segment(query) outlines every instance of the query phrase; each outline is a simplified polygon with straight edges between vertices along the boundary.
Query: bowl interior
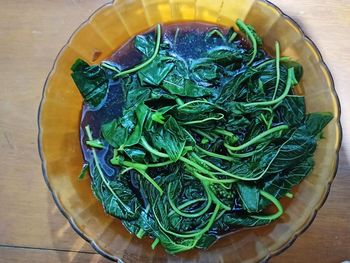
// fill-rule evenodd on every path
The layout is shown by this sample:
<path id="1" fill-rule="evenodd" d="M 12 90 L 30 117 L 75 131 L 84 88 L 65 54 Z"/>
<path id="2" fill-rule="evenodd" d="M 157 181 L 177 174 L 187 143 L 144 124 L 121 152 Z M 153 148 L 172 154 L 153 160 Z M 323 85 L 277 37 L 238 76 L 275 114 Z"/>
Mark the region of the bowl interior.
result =
<path id="1" fill-rule="evenodd" d="M 284 249 L 307 227 L 326 198 L 332 180 L 336 171 L 340 140 L 339 107 L 332 79 L 316 48 L 304 35 L 298 26 L 270 3 L 259 0 L 120 0 L 99 9 L 76 31 L 58 56 L 46 83 L 39 116 L 39 141 L 45 179 L 60 209 L 69 220 L 76 231 L 89 241 L 102 254 L 112 259 L 121 259 L 127 262 L 173 261 L 184 260 L 191 262 L 253 262 L 264 259 Z M 148 237 L 140 240 L 128 233 L 119 221 L 105 214 L 102 207 L 92 194 L 89 179 L 79 182 L 77 178 L 83 162 L 79 141 L 79 129 L 82 100 L 70 76 L 70 67 L 77 58 L 81 58 L 91 63 L 97 63 L 109 56 L 131 37 L 159 23 L 194 20 L 215 23 L 226 26 L 232 26 L 237 18 L 241 18 L 254 26 L 263 39 L 265 47 L 270 53 L 274 53 L 274 42 L 279 39 L 283 55 L 292 57 L 303 65 L 305 73 L 298 91 L 305 95 L 307 112 L 326 111 L 334 113 L 334 119 L 326 128 L 324 132 L 325 139 L 320 141 L 315 155 L 316 165 L 312 173 L 294 190 L 295 196 L 293 200 L 281 200 L 286 212 L 277 222 L 267 226 L 239 231 L 219 241 L 207 251 L 196 250 L 171 257 L 159 247 L 153 251 L 149 248 L 152 242 Z"/>

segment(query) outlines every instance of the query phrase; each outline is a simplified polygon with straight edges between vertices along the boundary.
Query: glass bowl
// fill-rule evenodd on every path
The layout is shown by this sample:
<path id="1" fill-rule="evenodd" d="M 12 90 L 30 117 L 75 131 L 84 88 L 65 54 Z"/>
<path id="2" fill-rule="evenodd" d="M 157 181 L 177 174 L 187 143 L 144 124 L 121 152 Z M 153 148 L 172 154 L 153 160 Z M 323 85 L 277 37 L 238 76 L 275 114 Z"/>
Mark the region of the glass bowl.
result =
<path id="1" fill-rule="evenodd" d="M 168 262 L 175 261 L 198 262 L 254 262 L 268 259 L 284 250 L 308 227 L 315 217 L 317 211 L 325 201 L 337 169 L 339 147 L 341 142 L 340 111 L 338 100 L 331 75 L 315 45 L 306 37 L 298 25 L 271 3 L 261 0 L 119 0 L 102 7 L 77 29 L 58 55 L 45 84 L 39 112 L 39 151 L 41 156 L 44 177 L 57 205 L 77 233 L 90 243 L 94 249 L 109 259 L 130 262 Z M 234 25 L 238 17 L 253 25 L 262 37 L 267 51 L 273 52 L 275 40 L 280 40 L 283 55 L 292 57 L 303 65 L 305 72 L 298 92 L 305 95 L 307 112 L 326 111 L 334 113 L 334 118 L 324 131 L 325 138 L 319 142 L 315 156 L 316 164 L 312 173 L 297 187 L 293 189 L 295 198 L 291 200 L 281 200 L 286 212 L 279 220 L 267 226 L 239 231 L 220 240 L 207 251 L 195 250 L 174 256 L 167 255 L 159 245 L 154 251 L 150 249 L 151 239 L 145 238 L 141 240 L 129 234 L 118 220 L 104 213 L 102 206 L 92 194 L 89 179 L 79 182 L 77 178 L 83 162 L 79 138 L 79 128 L 82 105 L 82 99 L 70 76 L 70 67 L 77 58 L 81 58 L 91 63 L 97 63 L 110 56 L 113 52 L 130 38 L 158 23 L 192 20 L 215 23 L 226 26 Z"/>

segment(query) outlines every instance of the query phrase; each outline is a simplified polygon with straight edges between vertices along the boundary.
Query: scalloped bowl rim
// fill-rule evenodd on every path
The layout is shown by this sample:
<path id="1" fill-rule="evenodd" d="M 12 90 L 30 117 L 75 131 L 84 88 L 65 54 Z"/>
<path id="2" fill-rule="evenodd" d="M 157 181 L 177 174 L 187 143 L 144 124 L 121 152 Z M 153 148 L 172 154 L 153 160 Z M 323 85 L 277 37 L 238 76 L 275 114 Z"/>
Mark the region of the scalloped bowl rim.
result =
<path id="1" fill-rule="evenodd" d="M 307 36 L 299 24 L 292 18 L 283 12 L 279 7 L 267 0 L 257 0 L 265 3 L 269 5 L 279 12 L 279 14 L 292 23 L 298 30 L 306 41 L 308 41 L 316 52 L 319 59 L 319 64 L 323 65 L 326 70 L 326 74 L 330 77 L 331 83 L 331 91 L 334 95 L 337 109 L 338 109 L 338 117 L 336 120 L 336 126 L 338 126 L 339 136 L 339 140 L 336 149 L 336 163 L 333 175 L 330 178 L 323 198 L 310 216 L 300 228 L 296 230 L 293 236 L 277 249 L 271 252 L 264 258 L 260 261 L 265 262 L 275 256 L 281 254 L 293 244 L 297 238 L 307 230 L 315 219 L 318 211 L 320 210 L 326 201 L 330 192 L 331 186 L 337 173 L 339 162 L 339 153 L 342 141 L 342 129 L 340 120 L 341 112 L 341 108 L 339 98 L 335 88 L 334 79 L 319 50 L 315 43 Z M 55 203 L 59 210 L 68 221 L 75 232 L 82 238 L 89 243 L 94 250 L 108 259 L 114 261 L 123 262 L 118 258 L 106 252 L 96 244 L 96 242 L 89 237 L 76 225 L 75 221 L 62 206 L 56 194 L 51 187 L 46 171 L 46 164 L 42 147 L 42 131 L 40 123 L 42 112 L 42 107 L 45 101 L 45 97 L 48 81 L 55 71 L 56 63 L 58 59 L 79 30 L 87 24 L 94 15 L 107 6 L 112 6 L 119 0 L 114 0 L 111 2 L 104 4 L 93 12 L 85 21 L 81 23 L 78 27 L 71 35 L 68 40 L 56 56 L 52 67 L 45 81 L 39 106 L 37 119 L 38 129 L 38 149 L 41 162 L 43 176 Z"/>

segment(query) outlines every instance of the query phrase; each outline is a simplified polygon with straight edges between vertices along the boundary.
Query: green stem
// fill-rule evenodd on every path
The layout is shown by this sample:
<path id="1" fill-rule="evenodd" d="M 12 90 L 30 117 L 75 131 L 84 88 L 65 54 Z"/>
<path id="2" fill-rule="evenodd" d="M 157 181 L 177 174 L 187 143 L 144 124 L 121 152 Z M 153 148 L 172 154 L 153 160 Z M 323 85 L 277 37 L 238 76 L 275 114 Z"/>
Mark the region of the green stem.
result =
<path id="1" fill-rule="evenodd" d="M 201 103 L 210 105 L 214 106 L 216 105 L 208 101 L 204 100 L 193 100 L 191 101 L 190 101 L 177 107 L 177 109 L 180 109 L 185 108 L 193 104 L 197 104 Z"/>
<path id="2" fill-rule="evenodd" d="M 194 129 L 192 130 L 205 138 L 207 138 L 209 141 L 214 142 L 216 139 L 207 133 L 198 129 Z"/>
<path id="3" fill-rule="evenodd" d="M 149 165 L 138 163 L 134 163 L 132 162 L 119 160 L 119 158 L 117 157 L 115 157 L 110 161 L 112 165 L 116 165 L 125 166 L 129 168 L 131 168 L 135 170 L 145 177 L 160 193 L 161 195 L 163 194 L 163 190 L 162 189 L 153 178 L 149 176 L 146 172 L 147 168 L 148 168 L 151 166 Z M 168 164 L 172 162 L 168 161 L 166 162 L 159 163 L 155 164 L 152 164 L 152 167 L 159 167 L 168 165 Z"/>
<path id="4" fill-rule="evenodd" d="M 150 168 L 155 168 L 169 165 L 175 162 L 171 160 L 167 161 L 158 163 L 147 164 L 147 167 Z"/>
<path id="5" fill-rule="evenodd" d="M 249 181 L 253 181 L 258 179 L 255 178 L 248 178 L 235 175 L 225 171 L 209 162 L 198 157 L 200 161 L 224 175 L 240 180 Z M 182 156 L 179 159 L 179 160 L 195 168 L 200 172 L 208 175 L 212 177 L 216 178 L 214 174 L 210 171 L 204 168 L 200 165 Z M 152 153 L 160 157 L 166 158 L 170 157 L 166 154 L 162 153 L 152 148 L 143 137 L 141 137 L 141 141 L 143 146 Z M 263 177 L 262 176 L 262 174 L 261 177 L 257 177 L 259 178 Z"/>
<path id="6" fill-rule="evenodd" d="M 258 47 L 257 42 L 252 32 L 251 31 L 244 22 L 240 19 L 238 19 L 237 22 L 236 22 L 240 29 L 241 28 L 242 28 L 244 32 L 249 39 L 252 45 L 253 49 L 253 53 L 251 58 L 247 65 L 250 65 L 254 60 L 257 54 L 257 49 Z"/>
<path id="7" fill-rule="evenodd" d="M 201 216 L 207 212 L 211 205 L 212 201 L 211 197 L 209 194 L 207 197 L 207 204 L 203 209 L 198 212 L 194 213 L 189 213 L 183 212 L 176 206 L 174 202 L 170 196 L 170 194 L 171 188 L 170 190 L 171 182 L 168 186 L 168 199 L 169 203 L 174 211 L 178 214 L 184 217 L 191 218 L 193 218 Z"/>
<path id="8" fill-rule="evenodd" d="M 281 145 L 275 155 L 271 160 L 267 166 L 264 171 L 261 172 L 259 176 L 255 177 L 243 178 L 240 180 L 247 181 L 256 181 L 261 179 L 266 173 L 270 167 L 273 162 L 276 158 L 281 150 L 284 146 L 284 145 L 288 143 L 289 141 L 292 137 L 290 137 L 290 139 L 289 139 Z"/>
<path id="9" fill-rule="evenodd" d="M 184 105 L 184 103 L 182 99 L 178 97 L 175 99 L 175 100 L 178 105 L 180 106 Z"/>
<path id="10" fill-rule="evenodd" d="M 160 238 L 156 238 L 153 242 L 151 246 L 152 250 L 156 249 L 155 248 L 158 244 L 160 240 L 158 239 Z"/>
<path id="11" fill-rule="evenodd" d="M 141 145 L 147 150 L 151 153 L 159 157 L 165 158 L 169 158 L 169 155 L 166 154 L 158 151 L 148 144 L 147 140 L 142 136 L 141 139 Z"/>
<path id="12" fill-rule="evenodd" d="M 134 169 L 142 175 L 157 189 L 161 195 L 162 195 L 164 191 L 163 190 L 154 180 L 154 179 L 149 176 L 144 170 L 142 170 Z"/>
<path id="13" fill-rule="evenodd" d="M 257 179 L 249 177 L 242 177 L 228 172 L 216 166 L 210 162 L 203 159 L 193 154 L 197 160 L 198 161 L 203 164 L 219 172 L 221 175 L 225 175 L 229 177 L 234 178 L 234 183 L 238 180 L 248 181 L 252 181 L 257 180 Z M 214 173 L 206 169 L 194 162 L 186 158 L 182 157 L 179 159 L 181 160 L 187 164 L 195 168 L 201 172 L 210 176 L 214 178 L 214 182 L 219 183 L 224 183 L 221 180 L 216 178 Z M 231 181 L 227 181 L 227 183 L 232 183 Z M 227 179 L 222 179 L 222 180 L 226 180 Z"/>
<path id="14" fill-rule="evenodd" d="M 209 162 L 205 161 L 206 160 L 201 159 L 202 162 L 207 162 L 208 167 L 209 165 L 210 164 L 212 168 L 217 170 L 220 169 L 220 174 L 223 174 L 236 179 L 244 181 L 256 181 L 261 179 L 266 173 L 275 159 L 278 155 L 281 150 L 285 144 L 287 144 L 290 139 L 289 139 L 281 145 L 275 155 L 271 160 L 265 169 L 256 177 L 249 177 L 253 174 L 249 174 L 249 176 L 244 177 L 234 175 L 223 170 L 219 168 Z M 209 176 L 214 176 L 214 178 L 216 173 L 214 173 L 210 172 Z M 215 166 L 215 168 L 213 167 Z"/>
<path id="15" fill-rule="evenodd" d="M 193 238 L 195 237 L 199 239 L 204 233 L 208 231 L 214 222 L 218 213 L 220 209 L 220 205 L 217 205 L 214 210 L 211 217 L 210 218 L 206 227 L 193 233 L 188 233 L 182 234 L 174 232 L 169 230 L 163 226 L 153 208 L 153 213 L 156 220 L 161 229 L 165 232 L 179 238 Z"/>
<path id="16" fill-rule="evenodd" d="M 129 167 L 124 169 L 120 172 L 120 175 L 122 175 L 126 173 L 131 170 L 133 170 L 133 168 Z"/>
<path id="17" fill-rule="evenodd" d="M 260 108 L 260 110 L 269 112 L 269 113 L 273 114 L 273 110 L 270 108 Z"/>
<path id="18" fill-rule="evenodd" d="M 181 122 L 182 125 L 191 125 L 195 124 L 202 123 L 209 121 L 216 120 L 222 120 L 225 116 L 225 115 L 221 113 L 217 114 L 221 117 L 210 117 L 200 120 L 191 121 L 185 122 Z"/>
<path id="19" fill-rule="evenodd" d="M 260 64 L 256 66 L 255 65 L 255 69 L 260 69 L 276 61 L 276 59 L 271 59 L 266 61 L 265 61 Z M 288 57 L 280 57 L 280 62 L 287 62 L 291 59 Z"/>
<path id="20" fill-rule="evenodd" d="M 202 232 L 201 235 L 202 235 L 206 232 L 210 230 L 211 227 L 217 218 L 218 212 L 219 212 L 221 207 L 219 206 L 221 205 L 217 205 L 215 208 L 213 213 L 207 225 L 201 232 Z M 198 239 L 199 241 L 200 236 Z"/>
<path id="21" fill-rule="evenodd" d="M 232 153 L 234 152 L 229 149 L 228 150 L 229 154 L 234 157 L 239 158 L 245 158 L 250 157 L 259 152 L 263 150 L 266 146 L 264 146 L 259 149 L 254 150 L 246 153 Z"/>
<path id="22" fill-rule="evenodd" d="M 218 134 L 230 137 L 235 136 L 233 133 L 223 129 L 217 128 L 213 130 L 215 131 L 214 132 Z"/>
<path id="23" fill-rule="evenodd" d="M 141 139 L 141 143 L 145 149 L 157 156 L 160 157 L 165 158 L 169 158 L 169 155 L 168 155 L 164 153 L 160 152 L 149 145 L 145 138 L 142 135 Z M 211 172 L 205 169 L 196 163 L 182 156 L 178 159 L 181 161 L 195 168 L 199 171 L 205 174 L 212 176 L 214 176 Z"/>
<path id="24" fill-rule="evenodd" d="M 288 191 L 285 195 L 287 198 L 292 199 L 294 197 L 293 193 L 289 192 Z"/>
<path id="25" fill-rule="evenodd" d="M 101 65 L 101 66 L 116 72 L 118 73 L 121 71 L 119 69 L 114 66 L 111 65 L 106 62 L 102 62 Z"/>
<path id="26" fill-rule="evenodd" d="M 82 167 L 82 169 L 78 177 L 78 180 L 81 181 L 85 178 L 86 175 L 89 168 L 89 166 L 86 162 Z"/>
<path id="27" fill-rule="evenodd" d="M 136 233 L 136 237 L 140 239 L 143 237 L 145 233 L 144 229 L 140 228 L 138 232 Z"/>
<path id="28" fill-rule="evenodd" d="M 221 31 L 215 28 L 216 29 L 212 29 L 208 34 L 206 38 L 207 39 L 211 37 L 215 34 L 219 36 L 225 43 L 226 41 L 226 40 Z"/>
<path id="29" fill-rule="evenodd" d="M 228 161 L 234 161 L 235 159 L 231 157 L 224 155 L 219 154 L 212 152 L 206 150 L 198 146 L 196 146 L 197 149 L 207 155 L 211 157 L 222 159 Z"/>
<path id="30" fill-rule="evenodd" d="M 288 71 L 288 76 L 287 80 L 286 87 L 282 95 L 279 97 L 270 101 L 266 101 L 249 103 L 243 104 L 247 107 L 269 106 L 276 104 L 283 100 L 288 94 L 290 90 L 293 85 L 297 84 L 294 73 L 294 68 L 289 68 Z"/>
<path id="31" fill-rule="evenodd" d="M 146 232 L 143 228 L 140 227 L 140 228 L 136 234 L 136 238 L 137 237 L 140 239 L 143 237 Z M 147 215 L 150 209 L 150 204 L 148 204 L 145 210 L 145 212 Z"/>
<path id="32" fill-rule="evenodd" d="M 272 99 L 274 100 L 276 96 L 279 85 L 280 79 L 280 46 L 278 41 L 277 40 L 275 44 L 276 54 L 276 84 L 274 94 Z"/>
<path id="33" fill-rule="evenodd" d="M 110 160 L 111 165 L 124 166 L 137 170 L 145 170 L 147 169 L 147 165 L 139 163 L 136 163 L 127 161 L 123 161 L 118 158 L 118 156 Z"/>
<path id="34" fill-rule="evenodd" d="M 158 112 L 156 112 L 152 114 L 151 117 L 152 121 L 162 124 L 162 125 L 165 124 L 165 118 L 162 113 Z"/>
<path id="35" fill-rule="evenodd" d="M 193 153 L 192 155 L 197 161 L 206 165 L 214 170 L 218 171 L 219 172 L 224 175 L 240 180 L 242 180 L 242 177 L 235 175 L 224 170 L 218 167 L 210 162 L 205 160 L 201 158 L 195 154 Z"/>
<path id="36" fill-rule="evenodd" d="M 223 183 L 233 183 L 237 181 L 236 179 L 220 179 L 210 178 L 202 175 L 197 172 L 194 171 L 192 174 L 198 179 L 202 181 L 205 181 L 209 183 L 218 183 L 216 184 Z"/>
<path id="37" fill-rule="evenodd" d="M 201 166 L 198 164 L 184 157 L 180 157 L 180 159 L 178 160 L 180 160 L 186 164 L 193 167 L 194 169 L 195 167 L 198 171 L 211 176 L 214 176 L 214 174 Z"/>
<path id="38" fill-rule="evenodd" d="M 268 126 L 267 126 L 269 130 L 271 127 L 273 122 L 274 116 L 271 116 L 270 120 L 269 118 Z"/>
<path id="39" fill-rule="evenodd" d="M 177 43 L 177 39 L 179 34 L 180 29 L 177 27 L 174 38 L 174 48 L 175 48 Z"/>
<path id="40" fill-rule="evenodd" d="M 86 145 L 88 145 L 88 146 L 100 149 L 103 149 L 104 147 L 103 143 L 101 141 L 97 140 L 88 140 L 87 142 L 86 140 Z"/>
<path id="41" fill-rule="evenodd" d="M 230 43 L 232 43 L 238 34 L 236 33 L 238 32 L 233 32 L 228 41 Z"/>
<path id="42" fill-rule="evenodd" d="M 270 201 L 275 205 L 278 210 L 275 214 L 269 215 L 257 215 L 251 216 L 256 219 L 269 220 L 274 220 L 279 218 L 283 213 L 283 208 L 279 201 L 272 195 L 267 192 L 260 190 L 260 194 L 264 197 Z"/>
<path id="43" fill-rule="evenodd" d="M 187 201 L 184 203 L 178 206 L 178 209 L 182 210 L 183 209 L 189 206 L 194 204 L 194 203 L 206 201 L 208 200 L 204 198 L 199 198 L 197 199 Z M 168 217 L 169 217 L 175 213 L 175 211 L 173 210 L 168 213 Z"/>
<path id="44" fill-rule="evenodd" d="M 94 148 L 92 148 L 92 151 L 94 160 L 98 173 L 101 178 L 103 183 L 105 184 L 107 188 L 119 203 L 124 207 L 126 211 L 130 213 L 135 213 L 127 206 L 125 206 L 125 205 L 115 193 L 111 187 L 110 186 L 108 182 L 105 178 L 102 171 L 101 167 L 100 167 L 98 158 L 96 152 Z M 86 126 L 85 129 L 89 140 L 93 140 L 92 134 L 89 126 Z"/>
<path id="45" fill-rule="evenodd" d="M 222 201 L 218 198 L 216 196 L 210 189 L 209 185 L 207 183 L 203 183 L 204 188 L 208 195 L 210 195 L 214 203 L 218 204 L 216 205 L 228 211 L 232 209 L 231 208 L 225 204 L 221 202 Z"/>
<path id="46" fill-rule="evenodd" d="M 290 127 L 287 125 L 282 125 L 275 127 L 268 130 L 258 135 L 249 141 L 241 145 L 237 146 L 231 146 L 225 143 L 224 146 L 228 149 L 232 151 L 237 151 L 242 150 L 256 143 L 263 138 L 275 132 L 288 129 Z"/>
<path id="47" fill-rule="evenodd" d="M 130 69 L 123 71 L 122 71 L 115 75 L 115 78 L 119 77 L 136 72 L 149 65 L 156 57 L 157 56 L 160 49 L 161 35 L 161 27 L 159 23 L 157 26 L 157 38 L 155 48 L 153 55 L 149 59 L 142 63 Z"/>
<path id="48" fill-rule="evenodd" d="M 111 162 L 114 165 L 121 165 L 126 166 L 132 169 L 137 169 L 146 170 L 149 168 L 154 168 L 166 166 L 175 162 L 171 160 L 163 162 L 147 164 L 131 162 L 127 161 L 115 161 L 115 159 L 112 159 Z"/>
<path id="49" fill-rule="evenodd" d="M 263 121 L 268 128 L 269 124 L 264 115 L 261 113 L 260 116 Z"/>
<path id="50" fill-rule="evenodd" d="M 207 199 L 203 198 L 197 198 L 199 199 L 195 199 L 187 201 L 179 206 L 178 208 L 181 209 L 183 209 L 195 203 L 203 201 L 207 201 Z"/>

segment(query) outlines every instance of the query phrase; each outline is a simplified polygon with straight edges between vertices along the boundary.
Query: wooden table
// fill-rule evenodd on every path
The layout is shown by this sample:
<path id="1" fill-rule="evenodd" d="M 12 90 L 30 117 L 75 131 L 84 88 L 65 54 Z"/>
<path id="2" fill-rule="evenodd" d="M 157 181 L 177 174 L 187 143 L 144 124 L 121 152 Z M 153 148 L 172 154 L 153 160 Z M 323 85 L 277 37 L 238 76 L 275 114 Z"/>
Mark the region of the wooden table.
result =
<path id="1" fill-rule="evenodd" d="M 66 220 L 57 209 L 43 180 L 37 148 L 37 111 L 42 92 L 43 84 L 56 55 L 77 26 L 96 9 L 109 0 L 32 0 L 1 0 L 0 17 L 0 142 L 1 149 L 0 168 L 0 262 L 109 262 L 95 253 L 93 249 L 72 230 Z M 339 169 L 327 201 L 312 225 L 287 251 L 270 261 L 275 262 L 340 262 L 350 258 L 350 117 L 350 27 L 350 0 L 272 0 L 284 11 L 298 21 L 308 35 L 313 39 L 320 49 L 335 78 L 336 88 L 342 104 L 343 145 L 340 154 L 340 162 Z"/>

